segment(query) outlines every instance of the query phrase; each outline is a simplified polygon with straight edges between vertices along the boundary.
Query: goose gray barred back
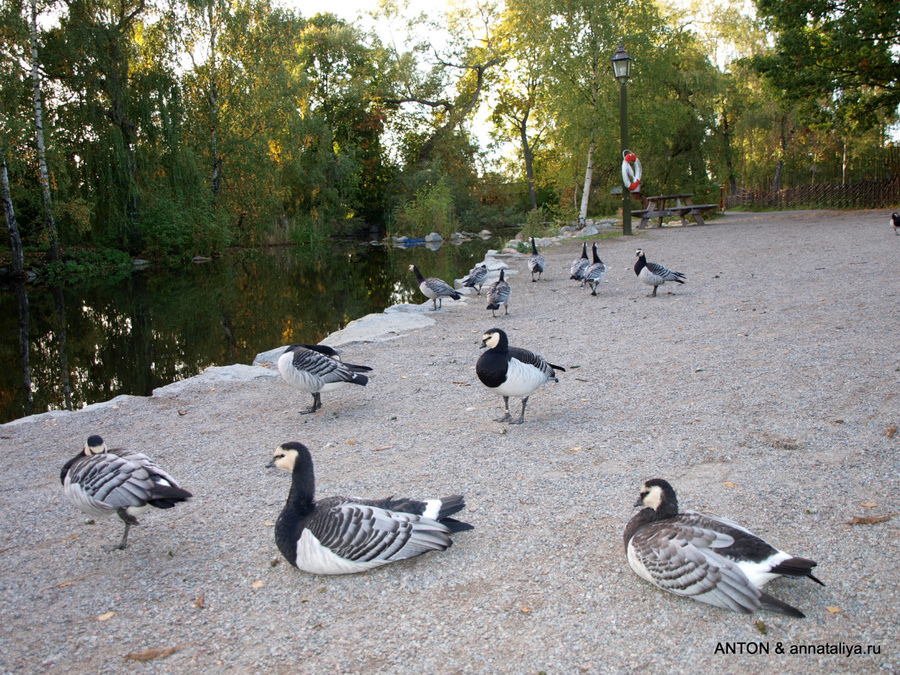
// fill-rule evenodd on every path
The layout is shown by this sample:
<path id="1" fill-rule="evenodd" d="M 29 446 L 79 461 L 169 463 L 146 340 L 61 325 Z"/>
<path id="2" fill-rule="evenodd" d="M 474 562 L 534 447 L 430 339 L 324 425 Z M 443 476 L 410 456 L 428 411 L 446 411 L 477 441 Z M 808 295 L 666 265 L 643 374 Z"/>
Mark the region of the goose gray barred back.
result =
<path id="1" fill-rule="evenodd" d="M 643 250 L 637 248 L 636 252 L 637 260 L 634 267 L 635 273 L 642 282 L 653 287 L 652 297 L 656 296 L 658 286 L 670 281 L 675 283 L 684 284 L 685 275 L 679 272 L 674 271 L 660 264 L 652 262 L 647 262 Z"/>
<path id="2" fill-rule="evenodd" d="M 477 287 L 477 294 L 480 295 L 480 291 L 488 275 L 488 269 L 485 263 L 471 269 L 466 277 L 462 280 L 462 284 L 464 287 L 475 288 Z"/>
<path id="3" fill-rule="evenodd" d="M 433 312 L 440 308 L 443 297 L 449 297 L 455 300 L 459 300 L 461 295 L 448 284 L 442 280 L 434 277 L 424 278 L 415 264 L 413 264 L 408 268 L 414 272 L 420 291 L 433 302 Z"/>
<path id="4" fill-rule="evenodd" d="M 542 384 L 548 381 L 558 382 L 555 371 L 565 372 L 564 368 L 550 363 L 538 355 L 525 349 L 509 346 L 507 336 L 503 330 L 495 328 L 487 331 L 483 334 L 481 348 L 489 348 L 479 358 L 476 364 L 476 373 L 479 379 L 487 388 L 501 396 L 504 400 L 505 416 L 494 421 L 522 424 L 528 399 Z M 516 419 L 511 418 L 509 410 L 509 396 L 522 398 L 522 406 L 520 416 Z"/>
<path id="5" fill-rule="evenodd" d="M 488 294 L 488 302 L 486 309 L 492 310 L 492 316 L 496 318 L 495 310 L 503 306 L 505 310 L 505 314 L 508 314 L 508 304 L 511 293 L 511 289 L 508 283 L 504 279 L 504 270 L 500 269 L 500 278 L 490 286 Z"/>
<path id="6" fill-rule="evenodd" d="M 607 272 L 607 268 L 597 254 L 597 244 L 593 242 L 592 247 L 593 263 L 584 271 L 582 279 L 582 286 L 586 283 L 591 287 L 592 291 L 591 295 L 596 296 L 596 289 L 604 278 Z"/>
<path id="7" fill-rule="evenodd" d="M 891 219 L 895 234 L 896 235 L 900 235 L 900 213 L 892 213 Z"/>
<path id="8" fill-rule="evenodd" d="M 779 576 L 808 577 L 817 583 L 822 584 L 811 572 L 816 565 L 815 561 L 795 557 L 777 549 L 743 527 L 725 518 L 691 511 L 679 512 L 675 491 L 666 480 L 656 479 L 645 482 L 636 505 L 645 507 L 629 521 L 624 533 L 624 542 L 629 565 L 642 578 L 665 591 L 736 612 L 749 613 L 762 609 L 800 618 L 805 617 L 799 610 L 761 591 L 765 584 Z"/>
<path id="9" fill-rule="evenodd" d="M 590 261 L 587 255 L 586 242 L 583 242 L 581 257 L 573 261 L 570 270 L 571 274 L 570 279 L 578 281 L 582 280 L 584 271 L 589 267 Z"/>
<path id="10" fill-rule="evenodd" d="M 60 477 L 67 498 L 72 505 L 88 515 L 95 517 L 106 517 L 117 515 L 125 524 L 125 531 L 118 545 L 103 547 L 109 550 L 124 550 L 127 546 L 127 539 L 131 526 L 139 524 L 136 516 L 152 507 L 163 509 L 173 508 L 177 503 L 190 499 L 193 494 L 181 488 L 173 478 L 146 455 L 122 449 L 108 450 L 100 435 L 90 435 L 87 440 L 84 449 L 63 466 Z"/>
<path id="11" fill-rule="evenodd" d="M 290 564 L 307 573 L 327 575 L 356 573 L 414 557 L 432 551 L 444 551 L 452 545 L 451 534 L 474 529 L 470 524 L 451 518 L 466 506 L 461 495 L 421 501 L 399 498 L 368 500 L 336 496 L 320 500 L 315 500 L 315 480 L 313 462 L 309 451 L 302 443 L 290 442 L 278 446 L 268 466 L 291 472 L 292 482 L 288 498 L 275 526 L 275 540 L 280 551 Z"/>
<path id="12" fill-rule="evenodd" d="M 532 254 L 528 262 L 528 266 L 532 277 L 532 281 L 535 282 L 534 275 L 536 272 L 538 275 L 538 280 L 540 279 L 542 274 L 545 269 L 545 257 L 538 253 L 534 237 L 531 237 L 532 250 Z"/>
<path id="13" fill-rule="evenodd" d="M 320 345 L 294 344 L 286 348 L 277 361 L 278 370 L 287 384 L 297 389 L 312 394 L 313 401 L 310 407 L 301 411 L 301 415 L 314 413 L 322 407 L 320 394 L 351 384 L 365 386 L 369 378 L 361 373 L 372 371 L 371 367 L 341 362 L 339 353 L 331 347 Z"/>

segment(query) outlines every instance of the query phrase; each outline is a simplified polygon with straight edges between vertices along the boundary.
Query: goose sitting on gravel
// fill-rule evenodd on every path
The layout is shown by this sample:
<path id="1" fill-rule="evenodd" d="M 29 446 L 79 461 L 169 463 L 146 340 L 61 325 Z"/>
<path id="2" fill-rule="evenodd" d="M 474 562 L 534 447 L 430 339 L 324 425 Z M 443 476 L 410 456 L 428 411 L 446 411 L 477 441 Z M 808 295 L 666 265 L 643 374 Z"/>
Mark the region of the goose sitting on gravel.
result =
<path id="1" fill-rule="evenodd" d="M 538 253 L 534 237 L 531 237 L 532 250 L 532 254 L 529 260 L 528 265 L 532 277 L 532 281 L 535 282 L 534 275 L 536 272 L 538 275 L 538 280 L 540 279 L 542 274 L 545 269 L 545 257 Z"/>
<path id="2" fill-rule="evenodd" d="M 511 289 L 508 283 L 504 279 L 504 270 L 501 268 L 499 279 L 490 286 L 488 296 L 488 302 L 486 309 L 492 310 L 492 316 L 496 318 L 495 310 L 503 306 L 505 310 L 505 314 L 508 314 L 508 303 L 511 293 Z"/>
<path id="3" fill-rule="evenodd" d="M 642 282 L 653 287 L 653 291 L 650 297 L 656 297 L 658 286 L 663 284 L 668 281 L 684 284 L 685 275 L 679 272 L 675 272 L 660 264 L 651 262 L 647 262 L 643 250 L 637 248 L 636 252 L 637 260 L 634 267 L 635 273 Z"/>
<path id="4" fill-rule="evenodd" d="M 654 479 L 644 483 L 636 506 L 645 507 L 630 520 L 623 534 L 628 562 L 637 575 L 663 590 L 722 608 L 744 613 L 750 613 L 762 609 L 800 618 L 805 617 L 800 611 L 760 590 L 767 582 L 780 576 L 807 577 L 821 584 L 811 571 L 817 564 L 811 560 L 794 557 L 775 548 L 743 527 L 725 518 L 689 511 L 679 512 L 675 491 L 666 480 Z"/>
<path id="5" fill-rule="evenodd" d="M 294 344 L 286 348 L 277 361 L 278 369 L 286 383 L 299 390 L 310 393 L 314 401 L 309 408 L 302 410 L 301 414 L 314 413 L 322 407 L 320 393 L 330 391 L 351 384 L 365 386 L 369 378 L 361 373 L 372 371 L 370 367 L 341 362 L 338 352 L 330 347 L 323 345 Z"/>
<path id="6" fill-rule="evenodd" d="M 151 459 L 143 454 L 121 449 L 108 450 L 100 435 L 90 435 L 87 440 L 83 451 L 68 461 L 61 470 L 60 477 L 66 496 L 71 504 L 83 512 L 94 517 L 107 517 L 116 514 L 125 524 L 125 530 L 119 545 L 103 547 L 109 551 L 126 549 L 129 527 L 140 524 L 135 516 L 151 508 L 168 509 L 192 497 L 191 493 L 179 487 L 175 480 Z"/>
<path id="7" fill-rule="evenodd" d="M 505 416 L 495 421 L 513 424 L 522 424 L 528 399 L 542 384 L 550 380 L 558 382 L 555 371 L 565 372 L 564 368 L 547 362 L 540 356 L 522 348 L 509 347 L 507 336 L 503 330 L 495 328 L 486 331 L 482 337 L 482 348 L 489 348 L 479 358 L 476 365 L 476 373 L 479 379 L 487 388 L 503 397 L 505 409 Z M 508 401 L 510 396 L 522 398 L 522 406 L 520 416 L 516 419 L 511 418 Z"/>
<path id="8" fill-rule="evenodd" d="M 582 278 L 582 286 L 586 283 L 591 287 L 592 291 L 591 295 L 596 296 L 596 289 L 604 278 L 607 272 L 607 268 L 597 254 L 597 244 L 593 242 L 592 247 L 593 262 L 584 272 Z"/>
<path id="9" fill-rule="evenodd" d="M 586 242 L 583 242 L 581 257 L 573 261 L 570 270 L 571 274 L 570 279 L 578 281 L 582 280 L 584 271 L 589 267 L 590 261 L 587 255 Z"/>
<path id="10" fill-rule="evenodd" d="M 480 291 L 488 275 L 488 269 L 485 263 L 473 268 L 462 281 L 462 285 L 465 287 L 473 288 L 477 287 L 477 294 L 480 295 Z"/>
<path id="11" fill-rule="evenodd" d="M 316 501 L 314 469 L 310 451 L 302 443 L 290 442 L 278 446 L 269 465 L 292 473 L 292 485 L 285 505 L 275 525 L 275 538 L 278 548 L 290 564 L 307 573 L 328 575 L 357 573 L 433 551 L 444 551 L 452 545 L 451 534 L 473 529 L 471 525 L 449 517 L 466 507 L 461 495 L 423 501 L 389 498 L 377 500 L 366 500 L 336 496 Z"/>
<path id="12" fill-rule="evenodd" d="M 893 227 L 896 235 L 900 235 L 900 213 L 894 212 L 891 217 Z"/>
<path id="13" fill-rule="evenodd" d="M 442 297 L 450 297 L 455 300 L 459 300 L 461 295 L 448 284 L 442 280 L 434 277 L 424 278 L 415 264 L 413 264 L 408 268 L 414 272 L 420 291 L 428 298 L 432 300 L 434 306 L 432 311 L 436 311 L 440 306 Z"/>

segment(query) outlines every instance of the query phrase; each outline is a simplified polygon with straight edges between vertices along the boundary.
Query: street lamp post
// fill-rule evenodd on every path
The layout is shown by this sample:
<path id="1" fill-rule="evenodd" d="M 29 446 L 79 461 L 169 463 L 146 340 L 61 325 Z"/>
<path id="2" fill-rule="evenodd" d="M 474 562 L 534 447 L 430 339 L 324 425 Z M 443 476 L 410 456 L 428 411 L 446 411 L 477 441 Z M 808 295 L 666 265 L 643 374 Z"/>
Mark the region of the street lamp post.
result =
<path id="1" fill-rule="evenodd" d="M 623 157 L 628 147 L 627 101 L 627 82 L 631 74 L 632 59 L 625 50 L 621 43 L 611 59 L 615 78 L 620 84 L 620 126 L 621 146 Z M 632 235 L 631 222 L 631 199 L 629 186 L 623 186 L 623 235 Z"/>

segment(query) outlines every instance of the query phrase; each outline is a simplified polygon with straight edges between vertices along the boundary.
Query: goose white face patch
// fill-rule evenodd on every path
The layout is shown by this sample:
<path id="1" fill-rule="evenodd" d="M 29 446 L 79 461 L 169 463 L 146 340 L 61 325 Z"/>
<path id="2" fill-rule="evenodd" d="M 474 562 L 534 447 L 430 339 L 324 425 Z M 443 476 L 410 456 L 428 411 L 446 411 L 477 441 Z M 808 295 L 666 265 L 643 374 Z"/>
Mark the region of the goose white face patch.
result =
<path id="1" fill-rule="evenodd" d="M 279 469 L 292 473 L 298 456 L 298 452 L 296 450 L 284 449 L 279 446 L 274 453 L 274 466 Z"/>
<path id="2" fill-rule="evenodd" d="M 486 346 L 491 349 L 496 348 L 500 341 L 499 333 L 487 333 L 483 335 L 482 339 Z"/>
<path id="3" fill-rule="evenodd" d="M 643 506 L 657 510 L 661 504 L 663 495 L 662 488 L 656 485 L 642 491 L 641 493 L 642 499 Z"/>

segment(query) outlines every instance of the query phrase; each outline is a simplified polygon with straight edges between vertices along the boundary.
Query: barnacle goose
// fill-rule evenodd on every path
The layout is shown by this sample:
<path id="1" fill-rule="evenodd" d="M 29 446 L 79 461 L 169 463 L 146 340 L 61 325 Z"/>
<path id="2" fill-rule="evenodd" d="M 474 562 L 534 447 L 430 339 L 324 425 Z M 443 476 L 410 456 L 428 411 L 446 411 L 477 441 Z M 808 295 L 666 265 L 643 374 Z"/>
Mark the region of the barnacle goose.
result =
<path id="1" fill-rule="evenodd" d="M 488 296 L 488 302 L 486 309 L 492 310 L 492 316 L 496 318 L 495 310 L 503 306 L 505 310 L 505 314 L 508 314 L 508 303 L 511 293 L 511 289 L 508 283 L 504 279 L 504 270 L 501 268 L 499 279 L 490 286 Z"/>
<path id="2" fill-rule="evenodd" d="M 423 501 L 401 498 L 366 500 L 336 496 L 316 501 L 314 469 L 310 451 L 298 441 L 281 444 L 275 451 L 273 460 L 267 465 L 292 473 L 292 485 L 285 505 L 275 525 L 275 538 L 278 548 L 290 564 L 308 573 L 328 575 L 356 573 L 417 556 L 432 550 L 443 551 L 452 545 L 450 534 L 475 529 L 471 525 L 449 517 L 465 508 L 464 497 L 458 495 Z"/>
<path id="3" fill-rule="evenodd" d="M 892 221 L 893 228 L 894 226 L 895 235 L 900 235 L 900 213 L 894 212 L 891 217 Z"/>
<path id="4" fill-rule="evenodd" d="M 573 261 L 570 270 L 571 274 L 570 279 L 578 281 L 582 280 L 584 271 L 589 267 L 590 263 L 587 255 L 586 242 L 583 242 L 582 252 L 581 257 Z"/>
<path id="5" fill-rule="evenodd" d="M 371 371 L 370 367 L 341 362 L 338 352 L 330 347 L 322 345 L 295 344 L 286 348 L 277 361 L 278 368 L 285 382 L 296 389 L 310 393 L 314 400 L 309 408 L 302 410 L 301 414 L 314 413 L 322 407 L 320 394 L 350 384 L 366 386 L 369 378 L 361 373 Z"/>
<path id="6" fill-rule="evenodd" d="M 548 380 L 558 382 L 555 371 L 565 372 L 564 368 L 545 361 L 542 357 L 522 348 L 509 347 L 507 336 L 503 330 L 495 328 L 486 331 L 482 337 L 482 348 L 489 348 L 479 358 L 476 365 L 476 373 L 480 381 L 489 389 L 503 397 L 505 409 L 505 416 L 495 421 L 516 424 L 523 424 L 525 411 L 529 396 Z M 522 398 L 522 407 L 520 415 L 516 420 L 511 418 L 508 401 L 510 396 Z"/>
<path id="7" fill-rule="evenodd" d="M 191 493 L 179 487 L 175 480 L 151 459 L 144 454 L 121 449 L 108 450 L 100 435 L 92 435 L 87 438 L 84 450 L 68 461 L 61 470 L 60 479 L 69 502 L 84 513 L 94 517 L 106 517 L 115 514 L 125 523 L 125 530 L 119 545 L 103 547 L 109 551 L 126 549 L 130 526 L 140 524 L 135 516 L 152 507 L 168 509 L 192 497 Z"/>
<path id="8" fill-rule="evenodd" d="M 533 274 L 538 273 L 538 280 L 540 279 L 542 274 L 545 269 L 545 260 L 543 256 L 538 253 L 534 237 L 531 237 L 532 250 L 532 254 L 529 260 L 528 265 L 532 278 L 532 282 L 536 281 Z"/>
<path id="9" fill-rule="evenodd" d="M 646 261 L 645 255 L 642 249 L 636 249 L 637 260 L 634 267 L 635 273 L 643 283 L 653 286 L 653 291 L 650 297 L 656 297 L 658 286 L 663 284 L 667 281 L 675 282 L 680 284 L 684 283 L 685 275 L 681 273 L 671 270 L 660 264 Z"/>
<path id="10" fill-rule="evenodd" d="M 477 294 L 480 295 L 480 291 L 488 275 L 488 270 L 486 264 L 482 264 L 473 268 L 462 281 L 462 285 L 465 287 L 473 288 L 477 287 Z"/>
<path id="11" fill-rule="evenodd" d="M 448 284 L 441 279 L 430 277 L 425 279 L 415 264 L 413 264 L 408 268 L 414 272 L 415 276 L 421 292 L 428 298 L 432 300 L 435 312 L 440 306 L 442 297 L 450 297 L 455 300 L 459 300 L 461 296 Z"/>
<path id="12" fill-rule="evenodd" d="M 597 251 L 597 244 L 593 242 L 592 247 L 593 263 L 584 271 L 582 279 L 582 284 L 587 283 L 592 289 L 591 295 L 596 296 L 596 289 L 605 276 L 607 271 L 607 267 L 598 256 Z"/>
<path id="13" fill-rule="evenodd" d="M 761 591 L 762 585 L 779 576 L 807 577 L 823 585 L 811 572 L 817 562 L 792 556 L 775 548 L 743 527 L 725 518 L 689 511 L 679 512 L 675 491 L 667 481 L 654 478 L 643 485 L 636 505 L 645 507 L 630 520 L 624 532 L 624 542 L 629 564 L 638 575 L 663 590 L 722 608 L 747 613 L 762 609 L 800 618 L 805 617 L 799 610 Z"/>

